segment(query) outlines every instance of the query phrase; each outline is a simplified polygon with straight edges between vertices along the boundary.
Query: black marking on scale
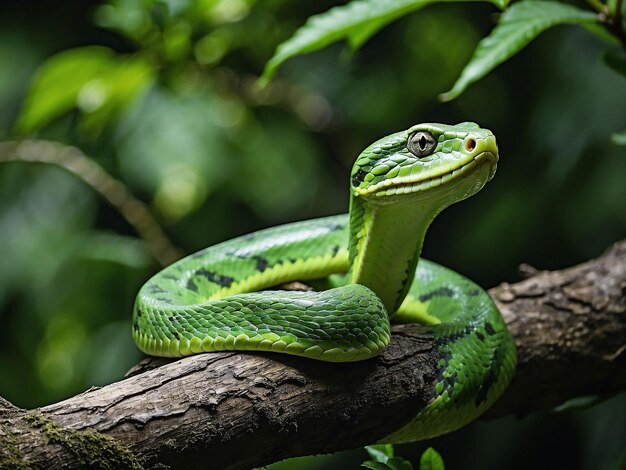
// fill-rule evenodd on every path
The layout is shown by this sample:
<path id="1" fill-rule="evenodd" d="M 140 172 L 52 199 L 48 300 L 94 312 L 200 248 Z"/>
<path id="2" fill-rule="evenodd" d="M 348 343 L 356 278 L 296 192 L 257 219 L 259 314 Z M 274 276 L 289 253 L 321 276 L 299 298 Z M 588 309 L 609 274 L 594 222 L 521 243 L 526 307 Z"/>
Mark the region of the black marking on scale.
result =
<path id="1" fill-rule="evenodd" d="M 197 293 L 198 291 L 198 289 L 192 278 L 191 278 L 187 281 L 186 288 L 189 290 L 193 291 Z"/>
<path id="2" fill-rule="evenodd" d="M 440 364 L 437 370 L 436 383 L 442 382 L 444 379 L 444 373 L 448 366 L 451 358 L 451 353 L 449 349 L 440 350 L 440 355 L 439 360 Z M 433 393 L 436 394 L 435 390 L 433 390 Z"/>
<path id="3" fill-rule="evenodd" d="M 264 257 L 259 255 L 252 256 L 252 257 L 256 262 L 256 269 L 260 272 L 264 272 L 269 266 L 269 261 Z"/>
<path id="4" fill-rule="evenodd" d="M 330 232 L 339 231 L 344 229 L 345 228 L 345 224 L 339 223 L 330 223 L 326 225 L 326 226 Z"/>
<path id="5" fill-rule="evenodd" d="M 351 181 L 353 186 L 359 186 L 363 181 L 365 177 L 368 173 L 365 171 L 361 169 L 359 169 L 352 177 Z"/>
<path id="6" fill-rule="evenodd" d="M 443 345 L 447 343 L 454 343 L 470 334 L 474 330 L 474 326 L 469 325 L 459 331 L 450 334 L 444 335 L 438 340 L 439 344 Z"/>
<path id="7" fill-rule="evenodd" d="M 166 292 L 166 291 L 156 284 L 150 284 L 147 289 L 148 289 L 148 291 L 154 294 L 162 293 Z"/>
<path id="8" fill-rule="evenodd" d="M 475 405 L 478 406 L 483 402 L 487 400 L 490 388 L 497 382 L 502 363 L 504 358 L 501 351 L 495 348 L 486 373 L 475 400 Z"/>
<path id="9" fill-rule="evenodd" d="M 455 291 L 447 287 L 440 287 L 425 294 L 419 295 L 419 299 L 422 303 L 430 300 L 434 297 L 439 297 L 437 296 L 446 297 L 452 297 L 455 295 Z"/>
<path id="10" fill-rule="evenodd" d="M 456 372 L 455 372 L 448 377 L 443 377 L 442 384 L 443 382 L 443 388 L 442 393 L 446 391 L 448 392 L 448 397 L 452 397 L 452 395 L 454 391 L 454 386 L 455 384 L 458 380 L 458 376 Z"/>
<path id="11" fill-rule="evenodd" d="M 405 274 L 404 278 L 401 283 L 400 287 L 396 294 L 396 301 L 395 310 L 397 310 L 401 305 L 407 293 L 410 288 L 408 285 L 409 279 L 411 279 L 411 272 L 414 268 L 411 267 L 409 262 L 409 267 L 405 270 Z"/>
<path id="12" fill-rule="evenodd" d="M 202 276 L 206 278 L 210 282 L 217 284 L 222 287 L 230 287 L 234 281 L 234 278 L 229 276 L 221 275 L 215 272 L 207 270 L 203 268 L 201 268 L 195 271 L 195 275 Z"/>

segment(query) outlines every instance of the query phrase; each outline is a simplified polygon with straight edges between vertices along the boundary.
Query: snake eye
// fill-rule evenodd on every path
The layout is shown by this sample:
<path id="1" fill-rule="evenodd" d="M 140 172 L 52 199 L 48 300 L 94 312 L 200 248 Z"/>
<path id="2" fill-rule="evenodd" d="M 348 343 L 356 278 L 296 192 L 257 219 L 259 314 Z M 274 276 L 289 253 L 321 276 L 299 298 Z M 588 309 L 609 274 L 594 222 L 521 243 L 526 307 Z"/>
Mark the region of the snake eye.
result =
<path id="1" fill-rule="evenodd" d="M 408 150 L 415 155 L 419 157 L 424 157 L 429 155 L 433 153 L 437 145 L 437 141 L 431 133 L 424 131 L 418 131 L 411 135 L 408 140 L 407 145 Z"/>

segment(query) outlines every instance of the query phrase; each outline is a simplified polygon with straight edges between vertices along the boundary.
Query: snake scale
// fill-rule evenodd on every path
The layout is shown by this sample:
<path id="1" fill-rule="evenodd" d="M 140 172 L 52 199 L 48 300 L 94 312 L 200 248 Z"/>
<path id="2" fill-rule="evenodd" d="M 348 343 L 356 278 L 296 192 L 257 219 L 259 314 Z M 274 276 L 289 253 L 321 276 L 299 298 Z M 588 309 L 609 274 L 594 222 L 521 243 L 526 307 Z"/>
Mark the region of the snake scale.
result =
<path id="1" fill-rule="evenodd" d="M 350 214 L 309 220 L 270 228 L 221 243 L 184 258 L 155 275 L 139 291 L 133 314 L 133 338 L 141 350 L 151 355 L 173 357 L 213 351 L 234 350 L 275 351 L 324 361 L 341 362 L 366 360 L 383 352 L 390 340 L 390 322 L 421 322 L 435 338 L 439 359 L 430 402 L 407 424 L 382 441 L 404 442 L 430 438 L 456 429 L 475 419 L 495 401 L 511 380 L 516 364 L 515 348 L 501 315 L 487 293 L 471 281 L 444 267 L 419 258 L 426 230 L 436 215 L 447 207 L 476 193 L 494 176 L 499 154 L 493 133 L 473 123 L 449 124 L 420 124 L 378 140 L 359 154 L 350 174 Z M 312 292 L 262 290 L 294 280 L 305 281 L 323 290 Z"/>

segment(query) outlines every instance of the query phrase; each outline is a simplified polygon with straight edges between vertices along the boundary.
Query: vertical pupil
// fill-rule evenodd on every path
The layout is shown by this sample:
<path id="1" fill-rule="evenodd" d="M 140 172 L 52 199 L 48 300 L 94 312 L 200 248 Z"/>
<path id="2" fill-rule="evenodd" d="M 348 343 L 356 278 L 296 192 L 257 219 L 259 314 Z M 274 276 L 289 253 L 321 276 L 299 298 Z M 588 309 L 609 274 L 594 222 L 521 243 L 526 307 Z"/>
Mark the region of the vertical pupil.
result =
<path id="1" fill-rule="evenodd" d="M 419 145 L 422 150 L 424 150 L 426 146 L 426 139 L 424 135 L 422 135 L 419 140 Z"/>

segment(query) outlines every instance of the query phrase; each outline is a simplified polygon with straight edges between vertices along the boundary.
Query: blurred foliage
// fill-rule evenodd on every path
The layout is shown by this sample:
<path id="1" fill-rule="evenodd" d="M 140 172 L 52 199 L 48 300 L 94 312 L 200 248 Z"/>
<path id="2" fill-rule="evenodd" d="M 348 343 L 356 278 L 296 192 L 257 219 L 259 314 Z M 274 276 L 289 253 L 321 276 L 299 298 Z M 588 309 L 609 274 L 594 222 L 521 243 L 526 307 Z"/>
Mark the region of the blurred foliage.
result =
<path id="1" fill-rule="evenodd" d="M 373 470 L 413 470 L 413 466 L 410 461 L 395 455 L 394 445 L 389 444 L 366 446 L 365 449 L 369 455 L 370 459 L 363 462 L 360 466 Z M 420 458 L 419 470 L 445 470 L 445 466 L 441 455 L 430 446 L 422 454 Z"/>
<path id="2" fill-rule="evenodd" d="M 453 102 L 438 104 L 436 95 L 451 88 L 481 40 L 493 27 L 491 3 L 432 4 L 408 15 L 388 16 L 396 23 L 382 22 L 356 39 L 360 49 L 344 52 L 339 44 L 285 62 L 278 77 L 261 89 L 256 81 L 279 43 L 288 39 L 310 17 L 337 5 L 333 2 L 289 2 L 285 0 L 128 0 L 48 2 L 3 2 L 0 10 L 0 125 L 1 139 L 29 136 L 75 145 L 150 206 L 175 244 L 187 253 L 249 231 L 281 223 L 347 211 L 348 171 L 355 156 L 374 139 L 422 121 L 476 121 L 495 132 L 502 152 L 497 178 L 477 196 L 447 210 L 431 227 L 423 253 L 489 287 L 502 280 L 517 280 L 516 266 L 524 261 L 545 270 L 564 267 L 600 254 L 609 244 L 626 236 L 626 157 L 622 146 L 626 117 L 623 54 L 616 45 L 602 58 L 608 43 L 576 26 L 546 31 L 517 56 L 484 77 Z M 141 357 L 130 337 L 130 316 L 136 290 L 159 268 L 131 226 L 87 185 L 58 167 L 15 162 L 0 164 L 0 343 L 0 395 L 21 406 L 32 408 L 120 378 Z M 623 395 L 586 411 L 567 410 L 487 423 L 479 422 L 451 435 L 396 449 L 406 459 L 416 463 L 428 445 L 435 445 L 450 468 L 532 468 L 610 469 L 626 461 L 626 400 Z M 274 468 L 357 468 L 366 457 L 363 450 L 326 457 L 297 459 L 275 464 Z"/>

